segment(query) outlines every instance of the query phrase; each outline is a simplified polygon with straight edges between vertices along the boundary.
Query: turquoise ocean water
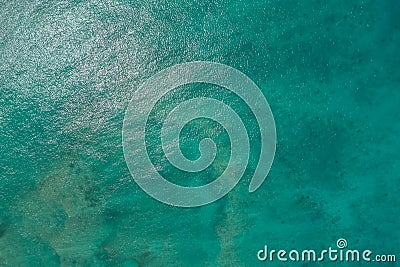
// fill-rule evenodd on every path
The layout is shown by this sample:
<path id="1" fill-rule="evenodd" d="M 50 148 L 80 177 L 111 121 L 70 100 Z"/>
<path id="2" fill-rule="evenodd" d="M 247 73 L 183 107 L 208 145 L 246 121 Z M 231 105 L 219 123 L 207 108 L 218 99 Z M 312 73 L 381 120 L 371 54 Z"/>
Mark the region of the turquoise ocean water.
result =
<path id="1" fill-rule="evenodd" d="M 371 250 L 384 254 L 395 254 L 400 261 L 400 25 L 400 0 L 326 1 L 239 0 L 159 1 L 98 0 L 52 1 L 1 0 L 0 12 L 0 266 L 348 266 L 397 266 L 399 263 L 352 263 L 330 262 L 303 263 L 258 262 L 256 253 L 266 245 L 278 249 L 324 249 L 335 245 L 338 238 L 346 238 L 349 248 Z M 195 120 L 183 129 L 181 139 L 183 154 L 192 159 L 199 157 L 198 142 L 205 137 L 214 138 L 219 148 L 214 164 L 199 174 L 188 174 L 173 168 L 157 151 L 160 146 L 160 120 L 180 101 L 196 96 L 209 96 L 227 101 L 245 119 L 251 143 L 250 162 L 243 178 L 231 192 L 217 202 L 197 208 L 177 208 L 160 203 L 144 193 L 131 177 L 122 152 L 121 132 L 125 109 L 138 86 L 156 72 L 173 65 L 194 60 L 205 60 L 223 63 L 238 69 L 250 77 L 261 89 L 272 109 L 277 127 L 277 151 L 271 171 L 261 188 L 250 195 L 248 185 L 258 159 L 260 140 L 253 114 L 238 97 L 221 88 L 203 85 L 184 86 L 165 96 L 158 104 L 148 122 L 154 131 L 147 136 L 151 160 L 169 180 L 182 185 L 200 185 L 210 182 L 224 170 L 229 160 L 229 143 L 226 131 L 215 122 L 205 119 Z"/>

